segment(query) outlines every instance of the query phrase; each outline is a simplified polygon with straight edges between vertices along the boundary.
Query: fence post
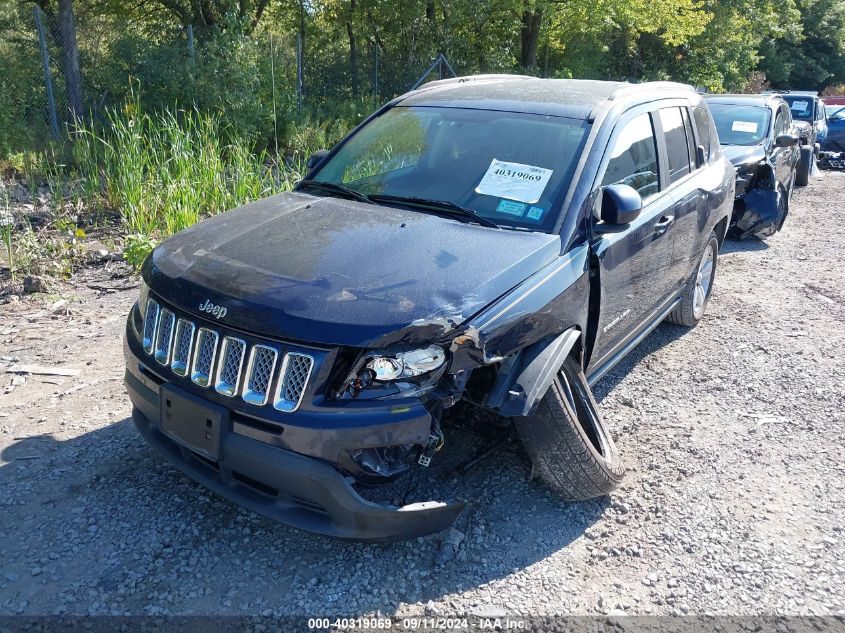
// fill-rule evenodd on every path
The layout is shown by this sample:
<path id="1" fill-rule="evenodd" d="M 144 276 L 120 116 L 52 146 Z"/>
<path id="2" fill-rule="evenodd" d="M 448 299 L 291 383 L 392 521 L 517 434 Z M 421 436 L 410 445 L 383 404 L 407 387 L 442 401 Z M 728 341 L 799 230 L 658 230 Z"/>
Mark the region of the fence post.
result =
<path id="1" fill-rule="evenodd" d="M 276 98 L 275 67 L 273 40 L 273 34 L 269 33 L 270 63 L 272 90 L 273 116 L 274 130 L 275 156 L 277 161 L 279 156 L 278 139 L 277 119 Z"/>
<path id="2" fill-rule="evenodd" d="M 298 33 L 296 43 L 296 60 L 297 72 L 296 87 L 297 107 L 301 109 L 302 103 L 303 88 L 302 67 L 302 41 L 301 34 Z"/>
<path id="3" fill-rule="evenodd" d="M 379 92 L 379 85 L 378 81 L 379 71 L 379 55 L 378 44 L 374 42 L 373 46 L 374 54 L 374 93 L 377 99 L 378 98 Z"/>
<path id="4" fill-rule="evenodd" d="M 58 140 L 59 134 L 55 102 L 52 83 L 49 61 L 49 56 L 47 48 L 41 16 L 41 10 L 39 6 L 35 4 L 34 8 L 36 27 L 38 35 L 40 51 L 44 68 L 45 80 L 45 85 L 47 94 L 50 118 L 51 130 L 54 139 Z"/>

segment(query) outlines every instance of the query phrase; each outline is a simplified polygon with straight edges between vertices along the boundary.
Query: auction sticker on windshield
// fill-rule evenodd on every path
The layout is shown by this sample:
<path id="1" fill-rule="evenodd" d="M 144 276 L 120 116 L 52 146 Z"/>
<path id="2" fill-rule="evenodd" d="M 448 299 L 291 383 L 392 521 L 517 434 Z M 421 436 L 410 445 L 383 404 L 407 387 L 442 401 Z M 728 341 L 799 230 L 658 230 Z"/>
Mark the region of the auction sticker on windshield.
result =
<path id="1" fill-rule="evenodd" d="M 758 130 L 758 124 L 755 122 L 740 121 L 738 120 L 733 122 L 732 127 L 732 131 L 744 132 L 749 133 L 756 134 Z"/>
<path id="2" fill-rule="evenodd" d="M 553 170 L 539 167 L 493 159 L 490 166 L 475 190 L 478 194 L 487 195 L 515 200 L 529 204 L 539 201 L 551 177 Z"/>
<path id="3" fill-rule="evenodd" d="M 809 103 L 808 101 L 796 101 L 791 104 L 791 109 L 795 111 L 803 112 L 807 111 Z"/>

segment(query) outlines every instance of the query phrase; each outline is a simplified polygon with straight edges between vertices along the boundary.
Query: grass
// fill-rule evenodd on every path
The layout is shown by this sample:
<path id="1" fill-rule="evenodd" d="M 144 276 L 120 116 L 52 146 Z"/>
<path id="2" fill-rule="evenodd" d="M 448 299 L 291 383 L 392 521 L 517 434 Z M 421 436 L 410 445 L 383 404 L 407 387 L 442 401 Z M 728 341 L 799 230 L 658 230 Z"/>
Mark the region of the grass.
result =
<path id="1" fill-rule="evenodd" d="M 78 217 L 66 209 L 83 209 L 90 217 L 116 216 L 123 239 L 125 260 L 137 268 L 157 242 L 209 216 L 288 189 L 304 176 L 307 157 L 315 150 L 332 145 L 365 114 L 334 116 L 330 113 L 308 114 L 289 127 L 281 156 L 271 155 L 265 150 L 256 150 L 251 140 L 236 136 L 220 115 L 177 109 L 145 114 L 134 96 L 119 109 L 109 112 L 105 126 L 82 121 L 65 145 L 49 147 L 41 152 L 22 152 L 5 160 L 6 171 L 14 172 L 34 196 L 47 190 L 55 217 Z M 0 239 L 12 271 L 13 255 L 33 247 L 32 232 L 0 221 Z M 39 257 L 30 255 L 22 259 L 35 262 Z M 65 265 L 60 270 L 73 270 Z"/>

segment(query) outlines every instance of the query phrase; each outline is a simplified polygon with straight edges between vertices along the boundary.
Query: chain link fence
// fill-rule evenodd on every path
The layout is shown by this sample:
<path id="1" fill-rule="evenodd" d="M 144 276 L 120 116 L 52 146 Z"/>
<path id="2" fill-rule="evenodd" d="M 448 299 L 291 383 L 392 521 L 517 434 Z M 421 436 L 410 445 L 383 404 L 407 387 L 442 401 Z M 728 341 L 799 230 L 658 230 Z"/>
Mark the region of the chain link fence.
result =
<path id="1" fill-rule="evenodd" d="M 329 107 L 365 109 L 407 90 L 423 77 L 435 79 L 454 74 L 446 59 L 422 60 L 412 67 L 385 54 L 376 42 L 361 37 L 353 52 L 341 42 L 324 42 L 317 33 L 302 40 L 298 34 L 263 32 L 248 36 L 201 33 L 190 25 L 160 34 L 153 43 L 132 24 L 116 25 L 105 18 L 84 18 L 69 29 L 62 16 L 42 9 L 36 3 L 17 13 L 16 22 L 2 25 L 15 36 L 6 38 L 4 53 L 14 55 L 15 66 L 5 80 L 0 78 L 0 95 L 10 106 L 5 117 L 0 113 L 0 151 L 19 150 L 67 137 L 72 131 L 77 117 L 105 125 L 110 113 L 125 107 L 128 99 L 138 99 L 142 108 L 151 111 L 191 107 L 217 113 L 240 132 L 276 148 L 294 120 Z"/>

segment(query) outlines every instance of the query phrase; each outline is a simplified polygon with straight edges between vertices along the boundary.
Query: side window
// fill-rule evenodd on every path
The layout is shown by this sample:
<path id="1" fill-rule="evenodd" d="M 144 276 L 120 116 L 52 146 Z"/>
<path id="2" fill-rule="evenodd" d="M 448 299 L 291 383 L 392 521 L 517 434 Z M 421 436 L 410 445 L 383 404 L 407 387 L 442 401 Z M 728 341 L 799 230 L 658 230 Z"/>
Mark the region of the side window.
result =
<path id="1" fill-rule="evenodd" d="M 820 102 L 818 102 L 817 120 L 821 121 L 826 119 L 826 112 L 824 104 Z"/>
<path id="2" fill-rule="evenodd" d="M 601 185 L 626 184 L 634 188 L 645 199 L 659 190 L 656 142 L 650 115 L 646 113 L 636 117 L 627 123 L 617 137 Z"/>
<path id="3" fill-rule="evenodd" d="M 675 182 L 690 173 L 690 156 L 688 140 L 681 109 L 677 107 L 659 109 L 660 122 L 665 136 L 669 169 L 669 182 Z"/>
<path id="4" fill-rule="evenodd" d="M 774 138 L 784 133 L 786 129 L 786 125 L 782 109 L 779 109 L 775 119 L 774 128 Z"/>
<path id="5" fill-rule="evenodd" d="M 705 158 L 708 163 L 711 157 L 711 150 L 713 139 L 711 132 L 711 117 L 705 105 L 701 103 L 693 109 L 693 116 L 698 134 L 700 144 L 704 146 L 705 152 Z"/>
<path id="6" fill-rule="evenodd" d="M 793 125 L 793 121 L 789 107 L 784 105 L 780 105 L 780 111 L 784 118 L 784 125 L 785 123 L 784 129 L 787 130 L 791 129 Z"/>

